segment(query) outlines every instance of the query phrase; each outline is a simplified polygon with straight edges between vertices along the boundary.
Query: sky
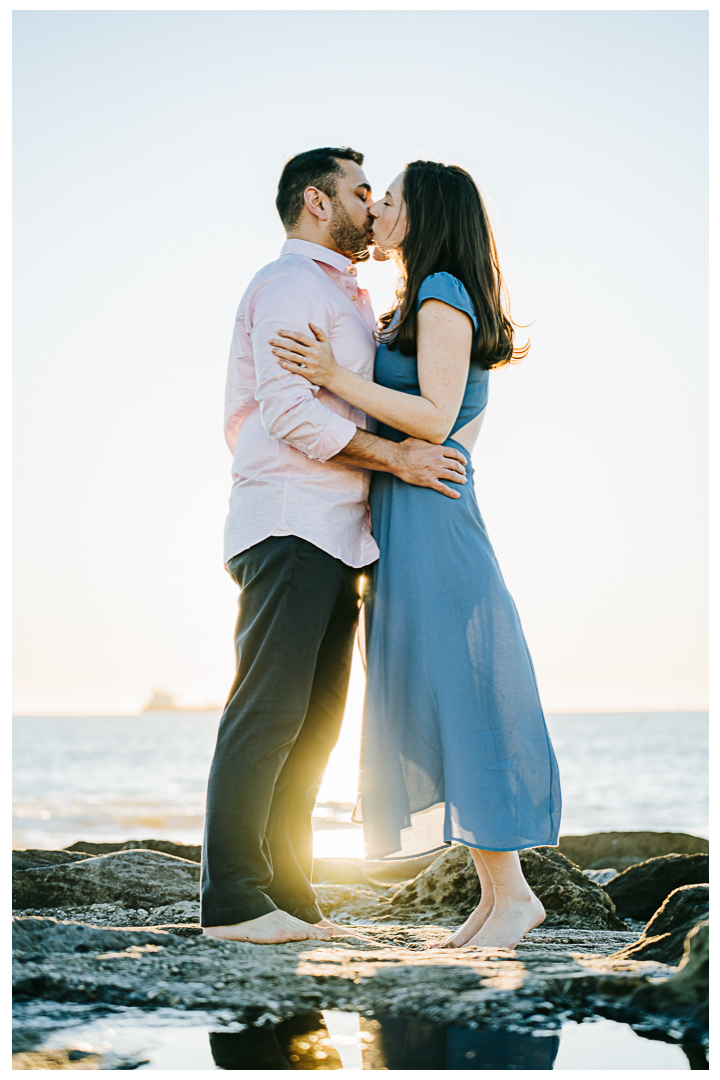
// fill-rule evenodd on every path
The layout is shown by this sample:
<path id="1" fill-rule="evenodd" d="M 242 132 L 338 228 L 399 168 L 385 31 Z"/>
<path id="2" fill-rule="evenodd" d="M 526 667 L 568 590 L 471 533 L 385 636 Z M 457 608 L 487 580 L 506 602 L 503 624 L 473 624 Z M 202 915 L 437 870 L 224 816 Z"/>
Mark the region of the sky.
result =
<path id="1" fill-rule="evenodd" d="M 277 257 L 284 235 L 273 204 L 280 170 L 290 155 L 313 146 L 347 144 L 364 151 L 367 176 L 380 194 L 408 159 L 426 157 L 463 164 L 479 182 L 489 208 L 517 323 L 527 324 L 532 345 L 526 361 L 491 374 L 489 410 L 473 456 L 479 504 L 528 639 L 545 707 L 551 711 L 706 708 L 707 12 L 655 11 L 267 11 L 24 11 L 14 16 L 15 710 L 27 713 L 135 713 L 157 686 L 187 705 L 224 701 L 232 679 L 236 588 L 221 564 L 231 460 L 221 431 L 227 356 L 237 303 L 256 269 Z M 359 274 L 380 315 L 393 298 L 392 269 L 373 263 Z M 356 668 L 349 711 L 358 716 L 362 684 Z"/>

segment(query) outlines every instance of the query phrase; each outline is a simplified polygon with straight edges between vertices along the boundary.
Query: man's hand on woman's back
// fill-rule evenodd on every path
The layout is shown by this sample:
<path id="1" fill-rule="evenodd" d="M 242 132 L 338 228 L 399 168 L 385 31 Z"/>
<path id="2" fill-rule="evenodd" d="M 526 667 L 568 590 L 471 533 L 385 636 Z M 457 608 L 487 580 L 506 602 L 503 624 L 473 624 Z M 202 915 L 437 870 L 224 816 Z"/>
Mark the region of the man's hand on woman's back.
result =
<path id="1" fill-rule="evenodd" d="M 339 463 L 392 473 L 408 483 L 434 489 L 451 498 L 460 498 L 460 492 L 447 484 L 464 484 L 466 480 L 466 457 L 458 450 L 411 437 L 397 443 L 384 439 L 358 429 L 355 435 L 343 449 L 330 460 Z"/>
<path id="2" fill-rule="evenodd" d="M 395 445 L 400 453 L 400 468 L 391 470 L 400 478 L 409 483 L 432 488 L 452 498 L 460 498 L 460 492 L 448 486 L 444 481 L 456 484 L 466 484 L 466 457 L 459 451 L 454 448 L 435 444 L 416 438 L 411 437 Z"/>

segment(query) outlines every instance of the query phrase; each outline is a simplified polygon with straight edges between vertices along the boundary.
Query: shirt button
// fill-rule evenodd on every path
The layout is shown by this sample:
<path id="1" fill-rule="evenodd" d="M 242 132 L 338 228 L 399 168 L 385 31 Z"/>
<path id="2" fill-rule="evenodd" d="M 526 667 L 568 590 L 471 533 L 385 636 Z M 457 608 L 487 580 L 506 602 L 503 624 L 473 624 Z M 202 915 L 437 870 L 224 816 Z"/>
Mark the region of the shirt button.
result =
<path id="1" fill-rule="evenodd" d="M 353 294 L 351 298 L 353 302 L 357 300 L 357 295 L 355 294 Z"/>
<path id="2" fill-rule="evenodd" d="M 351 275 L 355 275 L 357 271 L 355 267 L 354 266 L 350 266 L 347 272 Z"/>

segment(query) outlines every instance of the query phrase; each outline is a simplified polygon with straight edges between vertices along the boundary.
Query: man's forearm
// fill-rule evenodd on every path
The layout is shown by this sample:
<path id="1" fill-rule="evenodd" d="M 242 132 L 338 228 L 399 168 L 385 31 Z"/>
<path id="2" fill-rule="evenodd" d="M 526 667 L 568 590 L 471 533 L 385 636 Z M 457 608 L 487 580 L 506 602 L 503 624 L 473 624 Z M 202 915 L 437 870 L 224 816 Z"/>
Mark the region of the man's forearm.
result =
<path id="1" fill-rule="evenodd" d="M 418 486 L 431 488 L 451 498 L 460 498 L 458 487 L 448 487 L 448 482 L 456 485 L 466 483 L 465 456 L 457 449 L 431 443 L 411 437 L 399 443 L 392 442 L 359 429 L 346 446 L 329 460 L 346 465 L 391 473 L 408 483 Z"/>
<path id="2" fill-rule="evenodd" d="M 332 462 L 370 469 L 376 471 L 394 472 L 399 467 L 400 459 L 397 443 L 379 437 L 361 429 L 357 429 L 356 433 L 345 447 L 330 459 Z"/>

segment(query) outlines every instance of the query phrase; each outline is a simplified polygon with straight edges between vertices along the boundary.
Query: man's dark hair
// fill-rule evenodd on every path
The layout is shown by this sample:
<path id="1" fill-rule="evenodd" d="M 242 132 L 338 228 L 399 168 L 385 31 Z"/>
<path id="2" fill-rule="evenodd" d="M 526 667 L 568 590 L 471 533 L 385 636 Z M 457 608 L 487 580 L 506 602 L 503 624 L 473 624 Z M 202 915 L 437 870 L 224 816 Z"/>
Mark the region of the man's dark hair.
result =
<path id="1" fill-rule="evenodd" d="M 286 164 L 280 178 L 276 202 L 277 210 L 286 229 L 291 230 L 297 225 L 304 205 L 304 192 L 308 186 L 316 187 L 332 199 L 337 195 L 337 179 L 343 170 L 337 159 L 352 161 L 361 166 L 364 160 L 363 154 L 348 147 L 333 148 L 325 147 L 302 152 L 290 159 Z"/>

